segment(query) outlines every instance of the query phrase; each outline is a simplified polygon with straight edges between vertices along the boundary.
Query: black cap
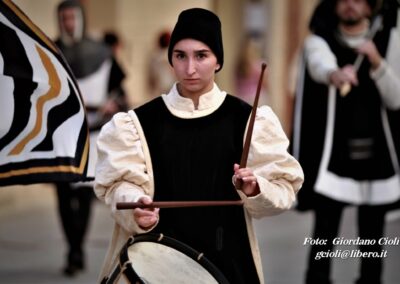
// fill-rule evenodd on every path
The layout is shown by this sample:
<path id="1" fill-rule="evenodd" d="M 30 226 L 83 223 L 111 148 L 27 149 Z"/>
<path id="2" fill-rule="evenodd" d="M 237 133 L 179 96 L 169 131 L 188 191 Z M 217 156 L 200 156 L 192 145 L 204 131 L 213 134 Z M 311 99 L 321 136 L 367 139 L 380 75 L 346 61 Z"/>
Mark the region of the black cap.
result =
<path id="1" fill-rule="evenodd" d="M 332 32 L 336 29 L 338 22 L 338 18 L 335 12 L 336 11 L 336 7 L 338 0 L 321 0 L 314 10 L 309 26 L 309 29 L 316 34 L 321 35 Z M 366 3 L 370 6 L 372 15 L 370 16 L 372 17 L 380 10 L 383 0 L 366 0 Z M 391 1 L 385 0 L 386 3 Z"/>
<path id="2" fill-rule="evenodd" d="M 203 42 L 212 50 L 216 57 L 220 67 L 216 72 L 222 69 L 224 59 L 223 52 L 223 46 L 221 28 L 221 23 L 217 15 L 208 10 L 200 8 L 192 8 L 181 12 L 178 19 L 171 36 L 168 51 L 168 59 L 170 64 L 172 65 L 172 52 L 175 45 L 179 40 L 190 38 Z"/>

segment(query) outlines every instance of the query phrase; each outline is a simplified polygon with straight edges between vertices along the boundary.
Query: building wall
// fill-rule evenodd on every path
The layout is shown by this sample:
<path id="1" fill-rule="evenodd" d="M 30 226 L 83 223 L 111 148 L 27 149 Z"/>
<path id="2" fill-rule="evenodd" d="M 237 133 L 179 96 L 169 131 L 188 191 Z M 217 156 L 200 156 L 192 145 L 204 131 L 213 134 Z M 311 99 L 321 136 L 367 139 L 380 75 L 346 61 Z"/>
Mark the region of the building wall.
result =
<path id="1" fill-rule="evenodd" d="M 38 0 L 34 1 L 28 0 L 13 0 L 14 3 L 42 30 L 51 38 L 53 39 L 57 34 L 58 29 L 56 23 L 56 7 L 60 0 Z"/>

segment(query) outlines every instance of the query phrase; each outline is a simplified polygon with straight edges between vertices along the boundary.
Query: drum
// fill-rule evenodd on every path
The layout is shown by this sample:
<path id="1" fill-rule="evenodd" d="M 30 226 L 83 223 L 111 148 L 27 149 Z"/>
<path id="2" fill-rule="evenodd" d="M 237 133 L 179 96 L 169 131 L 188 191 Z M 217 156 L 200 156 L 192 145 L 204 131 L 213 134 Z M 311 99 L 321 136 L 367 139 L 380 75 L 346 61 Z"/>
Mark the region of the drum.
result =
<path id="1" fill-rule="evenodd" d="M 221 272 L 203 254 L 198 252 L 189 246 L 175 239 L 159 234 L 149 234 L 136 235 L 130 238 L 120 252 L 120 258 L 119 263 L 110 276 L 105 278 L 101 284 L 106 284 L 115 283 L 123 274 L 130 283 L 173 284 L 186 283 L 201 284 L 222 283 L 227 284 L 229 283 Z"/>

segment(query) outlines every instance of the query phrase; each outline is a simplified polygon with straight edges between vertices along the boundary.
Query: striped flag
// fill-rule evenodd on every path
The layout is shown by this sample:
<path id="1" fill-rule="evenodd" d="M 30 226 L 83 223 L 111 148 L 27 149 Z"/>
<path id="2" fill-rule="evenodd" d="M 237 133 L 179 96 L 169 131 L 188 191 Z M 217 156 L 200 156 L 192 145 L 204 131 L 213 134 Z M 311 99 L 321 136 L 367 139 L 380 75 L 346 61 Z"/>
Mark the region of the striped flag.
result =
<path id="1" fill-rule="evenodd" d="M 89 148 L 89 137 L 83 101 L 75 79 L 61 53 L 52 41 L 10 0 L 0 0 L 0 186 L 61 181 L 74 181 L 87 180 L 86 176 Z"/>

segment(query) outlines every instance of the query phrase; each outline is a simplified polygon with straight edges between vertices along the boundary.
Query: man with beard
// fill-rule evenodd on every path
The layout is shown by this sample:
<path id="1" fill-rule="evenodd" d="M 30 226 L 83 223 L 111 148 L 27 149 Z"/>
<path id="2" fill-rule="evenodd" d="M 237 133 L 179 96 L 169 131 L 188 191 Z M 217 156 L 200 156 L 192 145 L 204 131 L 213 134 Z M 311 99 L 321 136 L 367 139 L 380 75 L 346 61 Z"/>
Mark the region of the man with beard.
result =
<path id="1" fill-rule="evenodd" d="M 394 111 L 400 107 L 400 44 L 399 33 L 396 28 L 398 3 L 394 1 L 350 0 L 325 0 L 320 3 L 313 16 L 310 25 L 312 33 L 305 41 L 302 66 L 297 85 L 293 133 L 293 154 L 300 161 L 305 173 L 305 183 L 299 196 L 297 209 L 302 211 L 312 209 L 316 215 L 312 240 L 321 240 L 318 245 L 312 245 L 309 256 L 306 283 L 331 283 L 330 276 L 331 259 L 327 257 L 320 258 L 318 253 L 333 251 L 334 246 L 333 239 L 337 238 L 343 209 L 349 205 L 358 205 L 358 232 L 360 239 L 370 240 L 375 245 L 359 245 L 360 251 L 377 255 L 383 250 L 378 241 L 384 234 L 385 213 L 391 204 L 400 198 L 399 156 L 399 113 Z M 357 283 L 381 283 L 382 265 L 382 258 L 378 257 L 360 258 L 361 267 Z M 382 25 L 372 39 L 370 32 L 377 15 L 383 18 Z M 358 57 L 364 59 L 355 65 Z"/>

